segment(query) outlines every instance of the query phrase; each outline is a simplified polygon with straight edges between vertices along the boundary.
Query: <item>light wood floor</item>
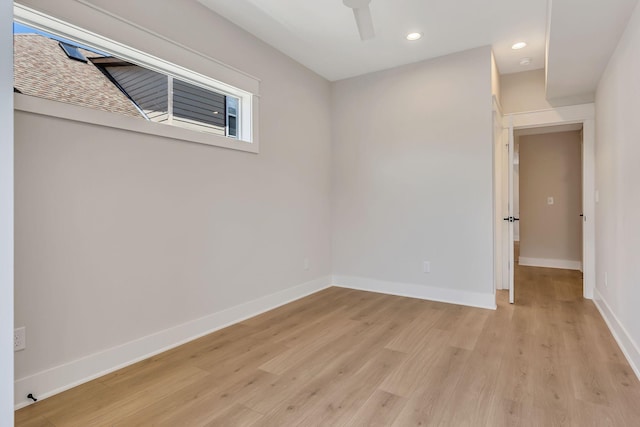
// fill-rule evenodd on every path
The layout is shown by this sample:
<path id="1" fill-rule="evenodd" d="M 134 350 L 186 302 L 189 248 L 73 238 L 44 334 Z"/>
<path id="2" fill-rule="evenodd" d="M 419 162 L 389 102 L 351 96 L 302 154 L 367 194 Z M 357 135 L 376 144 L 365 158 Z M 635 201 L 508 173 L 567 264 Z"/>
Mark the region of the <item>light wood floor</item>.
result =
<path id="1" fill-rule="evenodd" d="M 184 426 L 218 425 L 223 426 L 389 426 L 437 425 L 442 426 L 640 426 L 640 385 L 591 301 L 582 300 L 580 274 L 572 271 L 519 267 L 517 273 L 517 305 L 510 306 L 501 292 L 498 311 L 492 311 L 351 290 L 331 288 L 42 401 L 16 412 L 17 426 L 126 426 L 149 425 Z"/>

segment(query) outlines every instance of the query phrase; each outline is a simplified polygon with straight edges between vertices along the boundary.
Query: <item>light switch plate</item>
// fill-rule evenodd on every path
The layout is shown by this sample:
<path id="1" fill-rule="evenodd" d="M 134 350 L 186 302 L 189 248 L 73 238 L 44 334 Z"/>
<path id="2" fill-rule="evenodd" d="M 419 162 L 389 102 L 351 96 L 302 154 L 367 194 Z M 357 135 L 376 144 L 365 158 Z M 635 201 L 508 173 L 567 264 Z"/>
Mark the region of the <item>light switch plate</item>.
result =
<path id="1" fill-rule="evenodd" d="M 430 262 L 428 261 L 423 261 L 423 272 L 426 273 L 430 273 L 431 271 Z"/>

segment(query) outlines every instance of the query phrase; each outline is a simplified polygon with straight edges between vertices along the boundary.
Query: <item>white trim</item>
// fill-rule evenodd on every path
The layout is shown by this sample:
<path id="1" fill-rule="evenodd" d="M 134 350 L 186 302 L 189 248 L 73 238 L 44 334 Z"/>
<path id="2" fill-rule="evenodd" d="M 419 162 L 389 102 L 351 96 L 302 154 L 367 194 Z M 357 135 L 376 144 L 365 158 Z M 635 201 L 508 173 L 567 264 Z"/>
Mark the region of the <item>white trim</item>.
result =
<path id="1" fill-rule="evenodd" d="M 14 386 L 16 399 L 15 410 L 32 403 L 26 400 L 26 395 L 31 392 L 39 399 L 43 399 L 104 375 L 178 346 L 228 326 L 330 287 L 331 276 L 325 276 L 318 279 L 259 298 L 191 321 L 94 354 L 16 380 Z"/>
<path id="2" fill-rule="evenodd" d="M 196 50 L 188 46 L 173 40 L 161 34 L 139 25 L 121 16 L 104 9 L 87 0 L 76 0 L 77 2 L 94 10 L 104 15 L 108 16 L 155 38 L 160 39 L 175 46 L 182 52 L 189 52 L 213 63 L 213 74 L 223 76 L 221 80 L 232 81 L 234 86 L 245 90 L 249 92 L 257 94 L 259 89 L 259 84 L 261 79 L 246 72 L 229 65 L 217 59 Z"/>
<path id="3" fill-rule="evenodd" d="M 493 176 L 492 186 L 493 204 L 492 211 L 494 216 L 493 231 L 493 245 L 494 263 L 493 267 L 494 281 L 494 293 L 504 288 L 502 273 L 503 232 L 502 215 L 502 190 L 501 186 L 502 154 L 502 140 L 503 132 L 502 125 L 503 115 L 500 103 L 496 96 L 492 95 L 493 105 L 492 118 L 493 154 L 492 158 Z"/>
<path id="4" fill-rule="evenodd" d="M 508 213 L 507 217 L 511 218 L 507 223 L 508 231 L 508 261 L 509 269 L 508 273 L 509 285 L 509 304 L 515 304 L 515 269 L 514 234 L 514 227 L 515 221 L 511 219 L 515 217 L 514 203 L 514 160 L 515 142 L 514 138 L 513 125 L 509 124 L 508 145 L 507 178 L 508 188 L 507 186 Z"/>
<path id="5" fill-rule="evenodd" d="M 594 299 L 594 294 L 596 279 L 596 272 L 595 237 L 596 233 L 595 228 L 595 191 L 595 119 L 588 119 L 583 122 L 583 156 L 582 172 L 583 192 L 582 196 L 583 204 L 583 255 L 582 253 L 584 283 L 583 290 L 584 297 L 590 299 Z"/>
<path id="6" fill-rule="evenodd" d="M 14 108 L 19 111 L 89 124 L 145 134 L 178 140 L 255 153 L 259 153 L 259 145 L 257 141 L 252 143 L 207 132 L 159 123 L 119 114 L 31 96 L 15 93 L 14 98 Z"/>
<path id="7" fill-rule="evenodd" d="M 582 162 L 583 184 L 582 192 L 584 221 L 583 226 L 583 293 L 584 298 L 593 299 L 595 286 L 595 154 L 595 107 L 593 103 L 577 105 L 544 110 L 516 113 L 505 115 L 503 125 L 507 128 L 511 123 L 515 129 L 525 129 L 577 123 L 583 123 L 583 158 Z"/>
<path id="8" fill-rule="evenodd" d="M 514 128 L 521 129 L 525 129 L 551 126 L 559 124 L 567 124 L 582 123 L 586 120 L 595 118 L 595 107 L 593 103 L 578 105 L 526 112 L 513 113 L 505 115 L 506 120 L 512 120 Z M 505 122 L 505 127 L 509 124 Z"/>
<path id="9" fill-rule="evenodd" d="M 182 51 L 191 53 L 209 62 L 210 73 L 216 75 L 222 75 L 233 81 L 233 84 L 229 84 L 224 81 L 207 76 L 139 50 L 132 47 L 58 19 L 47 14 L 14 2 L 14 19 L 19 22 L 42 30 L 58 36 L 76 41 L 82 44 L 115 54 L 121 59 L 140 64 L 156 71 L 163 72 L 169 71 L 178 76 L 190 79 L 197 84 L 218 85 L 226 92 L 233 94 L 246 92 L 259 94 L 259 79 L 190 48 L 144 28 L 94 5 L 87 1 L 77 0 L 76 1 L 124 24 L 177 47 Z M 235 74 L 240 74 L 245 78 L 240 81 Z"/>
<path id="10" fill-rule="evenodd" d="M 623 353 L 637 377 L 640 381 L 640 348 L 614 313 L 597 288 L 594 293 L 594 302 L 604 320 Z"/>
<path id="11" fill-rule="evenodd" d="M 493 292 L 481 293 L 422 285 L 418 284 L 390 282 L 373 279 L 351 276 L 333 276 L 333 286 L 345 288 L 421 299 L 468 306 L 495 310 L 497 308 L 495 295 Z"/>
<path id="12" fill-rule="evenodd" d="M 518 263 L 522 266 L 526 266 L 541 267 L 562 269 L 577 270 L 582 271 L 582 263 L 578 261 L 555 259 L 547 259 L 524 257 L 519 257 Z"/>

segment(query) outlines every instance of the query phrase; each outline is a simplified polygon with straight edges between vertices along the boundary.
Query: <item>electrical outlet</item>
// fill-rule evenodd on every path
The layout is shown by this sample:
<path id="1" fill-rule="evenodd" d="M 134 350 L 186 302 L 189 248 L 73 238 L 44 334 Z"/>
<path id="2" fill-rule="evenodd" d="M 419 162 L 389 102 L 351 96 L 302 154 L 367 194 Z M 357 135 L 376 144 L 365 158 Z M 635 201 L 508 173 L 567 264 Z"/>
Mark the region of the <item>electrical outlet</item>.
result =
<path id="1" fill-rule="evenodd" d="M 14 330 L 14 351 L 18 351 L 23 350 L 26 348 L 26 331 L 25 327 L 21 327 Z"/>
<path id="2" fill-rule="evenodd" d="M 430 273 L 430 262 L 428 261 L 423 261 L 423 272 L 426 273 Z"/>
<path id="3" fill-rule="evenodd" d="M 304 258 L 303 262 L 303 266 L 304 270 L 309 270 L 310 266 L 309 268 L 309 258 Z"/>

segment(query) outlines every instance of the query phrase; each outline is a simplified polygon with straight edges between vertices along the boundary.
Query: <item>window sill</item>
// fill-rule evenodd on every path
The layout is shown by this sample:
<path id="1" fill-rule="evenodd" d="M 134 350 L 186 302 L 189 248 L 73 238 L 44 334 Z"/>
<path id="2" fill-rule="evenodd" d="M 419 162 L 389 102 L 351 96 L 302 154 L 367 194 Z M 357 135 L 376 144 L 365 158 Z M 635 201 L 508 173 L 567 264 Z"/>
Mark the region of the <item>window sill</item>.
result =
<path id="1" fill-rule="evenodd" d="M 118 114 L 35 97 L 21 94 L 14 94 L 14 109 L 20 111 L 100 126 L 118 129 L 182 141 L 202 144 L 254 153 L 259 153 L 259 146 L 257 140 L 250 142 L 239 140 L 204 132 L 197 131 L 145 120 Z"/>

